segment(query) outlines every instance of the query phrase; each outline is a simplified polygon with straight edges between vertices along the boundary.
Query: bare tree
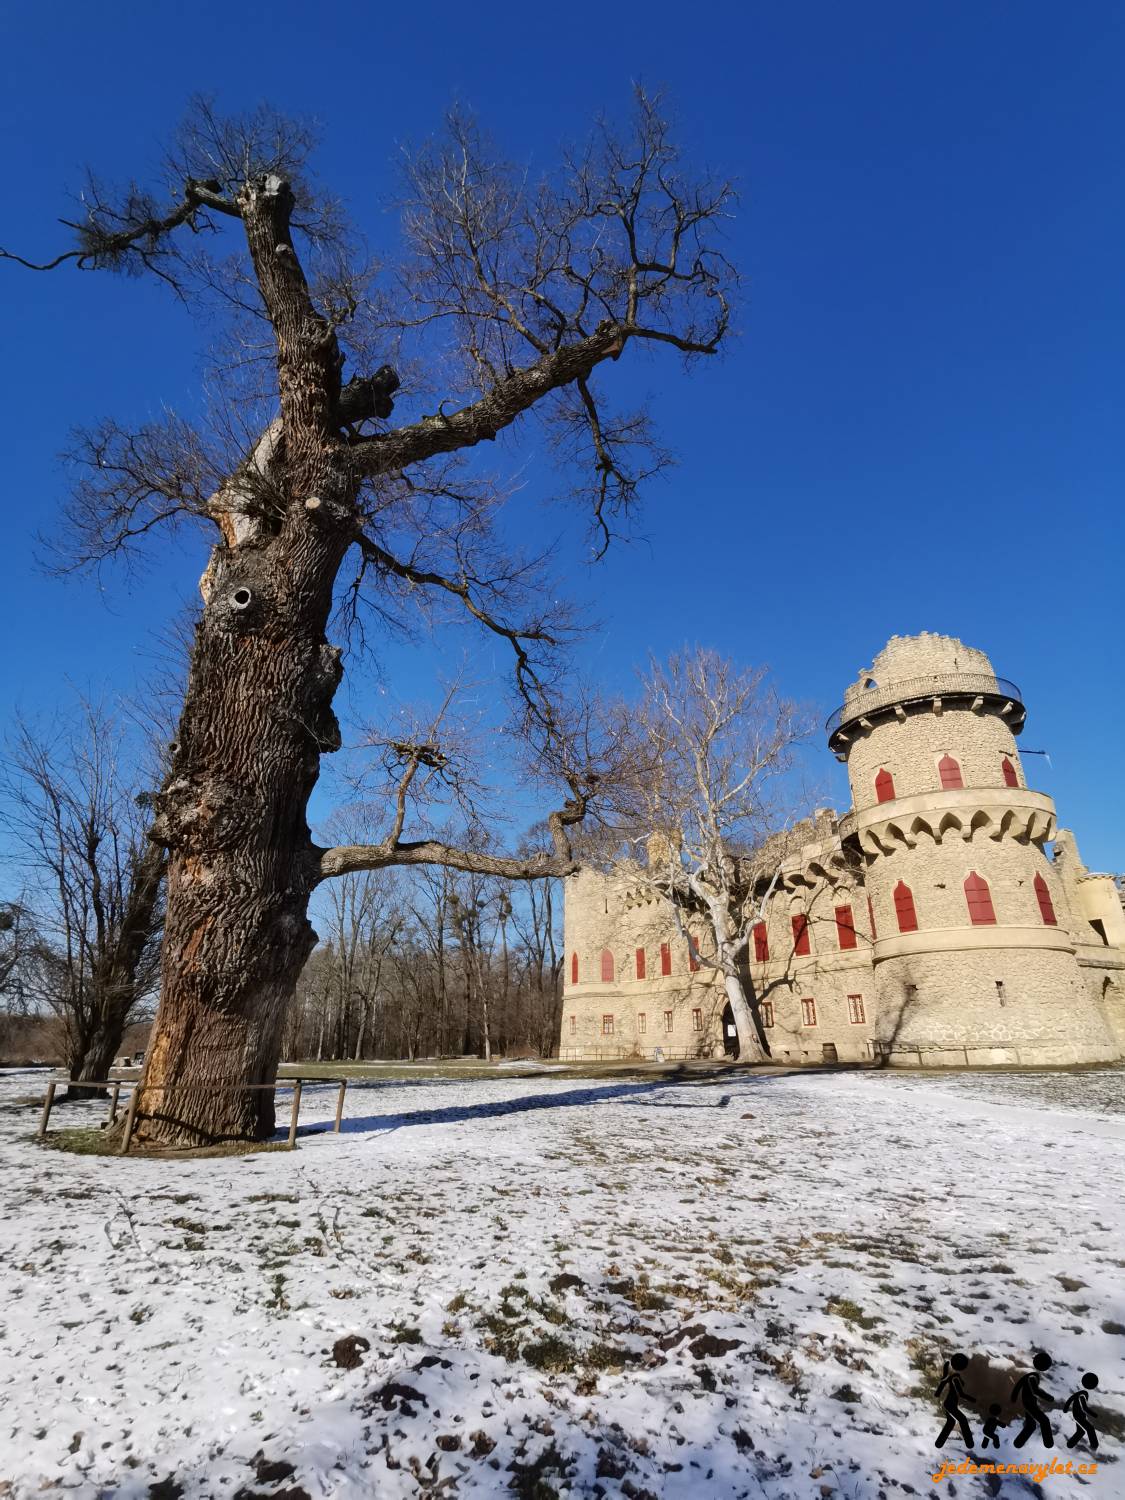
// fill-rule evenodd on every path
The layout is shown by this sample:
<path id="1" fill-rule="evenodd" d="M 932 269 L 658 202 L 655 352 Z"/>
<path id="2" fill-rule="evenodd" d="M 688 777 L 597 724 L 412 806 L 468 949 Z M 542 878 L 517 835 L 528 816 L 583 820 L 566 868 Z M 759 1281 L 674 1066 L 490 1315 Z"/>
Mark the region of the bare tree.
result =
<path id="1" fill-rule="evenodd" d="M 152 833 L 171 854 L 160 1004 L 140 1101 L 141 1135 L 170 1142 L 269 1136 L 275 1126 L 271 1092 L 236 1089 L 274 1080 L 287 1005 L 316 937 L 307 916 L 311 893 L 326 877 L 396 865 L 435 864 L 522 880 L 574 869 L 570 835 L 598 793 L 607 767 L 560 691 L 558 652 L 569 635 L 535 560 L 513 556 L 496 530 L 497 488 L 466 456 L 537 418 L 585 503 L 599 552 L 632 505 L 640 483 L 667 461 L 642 413 L 612 410 L 597 372 L 633 349 L 665 350 L 689 362 L 717 352 L 728 329 L 731 272 L 715 237 L 732 200 L 729 185 L 685 174 L 657 101 L 639 92 L 631 125 L 620 137 L 606 125 L 541 183 L 499 158 L 471 122 L 454 115 L 443 138 L 409 158 L 402 200 L 403 256 L 372 279 L 370 262 L 308 172 L 310 133 L 266 111 L 226 121 L 198 102 L 172 146 L 161 185 L 115 193 L 89 182 L 68 250 L 41 264 L 1 251 L 31 269 L 103 269 L 157 275 L 194 308 L 219 308 L 233 320 L 238 378 L 215 379 L 210 433 L 173 413 L 134 432 L 111 422 L 80 438 L 73 454 L 81 472 L 67 517 L 52 539 L 71 567 L 129 555 L 157 528 L 200 523 L 213 537 L 186 696 Z M 323 756 L 341 743 L 332 701 L 342 674 L 341 653 L 325 636 L 335 603 L 350 617 L 401 621 L 420 605 L 434 616 L 461 614 L 510 650 L 514 669 L 513 728 L 526 747 L 527 767 L 562 793 L 546 820 L 550 844 L 523 858 L 407 834 L 407 791 L 436 755 L 428 741 L 401 743 L 398 792 L 376 843 L 322 849 L 311 838 L 305 813 Z M 390 425 L 396 392 L 414 408 L 407 420 Z"/>
<path id="2" fill-rule="evenodd" d="M 66 1065 L 74 1084 L 106 1078 L 125 1030 L 141 1004 L 155 993 L 163 912 L 162 890 L 166 852 L 148 839 L 152 796 L 138 785 L 138 765 L 127 753 L 122 725 L 101 705 L 83 703 L 74 723 L 41 734 L 21 719 L 9 740 L 0 795 L 0 814 L 19 846 L 22 871 L 35 905 L 34 940 L 23 944 L 23 980 L 26 999 L 58 1017 L 64 1029 Z M 72 1095 L 90 1092 L 72 1086 Z"/>
<path id="3" fill-rule="evenodd" d="M 764 668 L 740 669 L 711 650 L 697 649 L 673 655 L 664 666 L 653 661 L 643 679 L 641 705 L 629 715 L 638 742 L 634 762 L 639 773 L 623 801 L 618 831 L 646 853 L 635 878 L 669 902 L 697 965 L 718 975 L 734 1018 L 742 1061 L 760 1061 L 769 1053 L 757 1011 L 762 996 L 754 996 L 747 985 L 748 943 L 788 849 L 784 831 L 799 817 L 805 801 L 790 777 L 796 749 L 815 727 L 811 712 L 777 694 Z M 699 944 L 700 928 L 707 930 L 710 942 Z"/>

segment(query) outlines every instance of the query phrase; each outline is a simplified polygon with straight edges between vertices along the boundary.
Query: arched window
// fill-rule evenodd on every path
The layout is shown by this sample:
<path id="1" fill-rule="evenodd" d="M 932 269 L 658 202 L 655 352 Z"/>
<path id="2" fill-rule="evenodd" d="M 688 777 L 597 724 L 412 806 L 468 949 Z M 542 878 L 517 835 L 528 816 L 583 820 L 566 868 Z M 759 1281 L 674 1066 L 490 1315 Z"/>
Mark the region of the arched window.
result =
<path id="1" fill-rule="evenodd" d="M 1003 756 L 1001 766 L 1004 785 L 1010 787 L 1019 787 L 1019 781 L 1015 767 L 1008 757 Z"/>
<path id="2" fill-rule="evenodd" d="M 910 932 L 919 929 L 913 895 L 911 890 L 901 879 L 893 892 L 894 903 L 898 925 L 900 932 Z"/>
<path id="3" fill-rule="evenodd" d="M 942 790 L 957 789 L 962 789 L 964 785 L 959 763 L 950 755 L 945 755 L 938 764 Z"/>
<path id="4" fill-rule="evenodd" d="M 988 883 L 984 878 L 973 872 L 965 879 L 964 888 L 971 922 L 975 925 L 993 925 L 997 923 Z"/>
<path id="5" fill-rule="evenodd" d="M 601 979 L 603 983 L 612 983 L 614 979 L 614 964 L 612 952 L 608 949 L 603 949 L 601 955 Z"/>
<path id="6" fill-rule="evenodd" d="M 1034 881 L 1034 888 L 1042 919 L 1045 925 L 1057 926 L 1057 918 L 1048 886 L 1041 874 L 1037 874 Z"/>
<path id="7" fill-rule="evenodd" d="M 660 944 L 661 975 L 665 977 L 671 975 L 672 971 L 670 943 L 665 942 Z"/>
<path id="8" fill-rule="evenodd" d="M 838 943 L 841 950 L 854 949 L 857 945 L 857 935 L 855 929 L 851 904 L 835 906 L 835 915 Z"/>
<path id="9" fill-rule="evenodd" d="M 810 953 L 810 939 L 808 917 L 803 913 L 798 913 L 791 916 L 791 924 L 793 936 L 793 951 L 795 955 L 806 955 Z"/>
<path id="10" fill-rule="evenodd" d="M 755 962 L 767 962 L 769 958 L 769 949 L 767 929 L 765 922 L 759 922 L 753 927 L 754 949 Z"/>
<path id="11" fill-rule="evenodd" d="M 877 774 L 874 782 L 877 801 L 882 803 L 891 801 L 895 799 L 895 789 L 892 775 L 885 769 L 881 769 Z"/>
<path id="12" fill-rule="evenodd" d="M 872 900 L 868 896 L 868 906 L 871 938 L 872 942 L 877 941 L 877 930 L 875 917 Z"/>
<path id="13" fill-rule="evenodd" d="M 579 966 L 578 954 L 574 952 L 571 959 L 571 984 L 576 986 L 578 982 Z"/>

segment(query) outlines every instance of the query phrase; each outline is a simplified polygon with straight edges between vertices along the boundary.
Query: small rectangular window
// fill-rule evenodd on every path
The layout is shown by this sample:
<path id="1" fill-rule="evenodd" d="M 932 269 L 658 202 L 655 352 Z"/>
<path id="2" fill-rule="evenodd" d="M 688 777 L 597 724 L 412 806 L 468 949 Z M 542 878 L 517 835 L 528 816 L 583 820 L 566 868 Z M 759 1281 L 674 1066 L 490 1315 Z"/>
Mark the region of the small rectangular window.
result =
<path id="1" fill-rule="evenodd" d="M 664 1010 L 664 1029 L 667 1034 L 673 1032 L 673 1016 L 674 1014 L 672 1010 Z"/>
<path id="2" fill-rule="evenodd" d="M 848 995 L 848 1005 L 849 1019 L 852 1024 L 865 1024 L 865 1015 L 863 999 L 861 995 Z"/>
<path id="3" fill-rule="evenodd" d="M 795 955 L 806 955 L 810 953 L 810 942 L 808 918 L 805 913 L 793 914 L 791 920 Z"/>
<path id="4" fill-rule="evenodd" d="M 576 1030 L 576 1016 L 572 1014 L 569 1019 L 570 1029 L 571 1034 L 574 1034 Z"/>
<path id="5" fill-rule="evenodd" d="M 809 997 L 801 1000 L 802 1012 L 802 1019 L 803 1025 L 810 1027 L 816 1026 L 817 1023 L 816 1018 L 815 1001 Z"/>
<path id="6" fill-rule="evenodd" d="M 603 1014 L 602 1019 L 602 1035 L 614 1035 L 614 1016 L 611 1014 Z"/>
<path id="7" fill-rule="evenodd" d="M 768 1028 L 772 1028 L 775 1023 L 773 1002 L 765 1001 L 761 1003 L 760 1011 L 763 1027 Z"/>
<path id="8" fill-rule="evenodd" d="M 638 947 L 635 952 L 636 972 L 636 976 L 638 980 L 644 980 L 646 976 L 646 953 L 644 947 Z"/>
<path id="9" fill-rule="evenodd" d="M 672 973 L 670 945 L 666 942 L 660 944 L 661 974 L 666 977 Z"/>
<path id="10" fill-rule="evenodd" d="M 702 1009 L 696 1008 L 692 1011 L 693 1027 L 693 1031 L 702 1031 L 703 1027 Z"/>
<path id="11" fill-rule="evenodd" d="M 638 1033 L 644 1035 L 647 1031 L 647 1013 L 641 1012 L 637 1016 L 638 1029 Z"/>
<path id="12" fill-rule="evenodd" d="M 754 951 L 755 962 L 767 962 L 769 958 L 769 950 L 767 929 L 765 922 L 758 922 L 753 929 Z"/>
<path id="13" fill-rule="evenodd" d="M 849 903 L 835 907 L 835 918 L 837 931 L 838 943 L 841 950 L 857 948 L 857 936 L 854 924 L 852 908 Z"/>
<path id="14" fill-rule="evenodd" d="M 997 995 L 997 999 L 1000 1007 L 1006 1007 L 1006 991 L 1004 981 L 996 979 L 995 984 Z"/>

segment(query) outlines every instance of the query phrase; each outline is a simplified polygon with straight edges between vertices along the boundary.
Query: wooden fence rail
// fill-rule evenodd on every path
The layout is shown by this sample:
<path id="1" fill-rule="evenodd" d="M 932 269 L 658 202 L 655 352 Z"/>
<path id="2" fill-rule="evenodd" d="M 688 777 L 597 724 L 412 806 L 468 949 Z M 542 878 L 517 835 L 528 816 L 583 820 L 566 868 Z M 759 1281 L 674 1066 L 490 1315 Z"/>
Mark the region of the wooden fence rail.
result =
<path id="1" fill-rule="evenodd" d="M 337 1134 L 341 1132 L 344 1106 L 348 1079 L 317 1076 L 299 1077 L 280 1078 L 273 1084 L 249 1085 L 208 1085 L 203 1091 L 212 1094 L 283 1089 L 292 1085 L 293 1095 L 288 1135 L 288 1148 L 295 1148 L 301 1102 L 304 1083 L 335 1084 L 338 1088 L 333 1131 Z M 107 1126 L 116 1123 L 122 1082 L 131 1084 L 131 1088 L 122 1141 L 119 1154 L 127 1154 L 134 1134 L 138 1102 L 141 1094 L 141 1080 L 112 1079 L 101 1081 L 83 1079 L 76 1085 L 84 1089 L 110 1089 L 111 1094 Z M 45 1139 L 57 1089 L 60 1083 L 77 1084 L 74 1079 L 52 1079 L 48 1083 L 36 1137 L 40 1142 Z M 151 1091 L 164 1091 L 176 1085 L 149 1086 Z"/>

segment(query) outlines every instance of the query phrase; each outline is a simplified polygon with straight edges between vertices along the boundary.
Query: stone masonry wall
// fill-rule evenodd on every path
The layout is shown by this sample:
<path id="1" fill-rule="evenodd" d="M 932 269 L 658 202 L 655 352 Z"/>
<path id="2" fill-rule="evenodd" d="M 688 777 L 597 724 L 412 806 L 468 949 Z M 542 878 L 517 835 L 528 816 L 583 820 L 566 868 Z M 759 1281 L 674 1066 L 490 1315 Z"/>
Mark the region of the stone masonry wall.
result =
<path id="1" fill-rule="evenodd" d="M 763 914 L 769 956 L 760 959 L 752 938 L 747 963 L 772 1055 L 778 1062 L 852 1061 L 890 1052 L 890 1061 L 972 1065 L 1051 1064 L 1109 1061 L 1125 1054 L 1125 922 L 1113 881 L 1085 871 L 1070 835 L 1061 833 L 1053 862 L 1043 847 L 1053 835 L 1054 804 L 1026 786 L 1012 727 L 992 699 L 978 711 L 912 703 L 901 717 L 885 710 L 846 745 L 855 808 L 843 844 L 831 819 L 815 827 L 816 842 L 787 849 Z M 561 1047 L 563 1056 L 650 1055 L 659 1046 L 667 1056 L 722 1055 L 725 996 L 712 970 L 694 971 L 669 903 L 640 894 L 634 865 L 607 874 L 587 869 L 565 883 L 566 959 Z M 852 704 L 870 678 L 885 688 L 900 680 L 962 672 L 992 676 L 989 657 L 950 636 L 894 637 L 845 695 Z M 973 923 L 964 885 L 971 872 L 987 881 L 996 923 Z M 900 879 L 913 894 L 918 929 L 901 933 L 893 894 Z M 960 766 L 963 789 L 942 789 L 938 762 L 948 753 Z M 884 766 L 894 778 L 895 801 L 878 805 L 873 778 Z M 1037 875 L 1047 884 L 1057 921 L 1046 921 L 1034 887 Z M 794 952 L 794 918 L 806 920 L 810 953 Z M 1020 786 L 1006 786 L 1000 764 L 1008 756 Z M 710 950 L 709 934 L 695 933 L 704 958 Z M 1092 913 L 1106 932 L 1104 944 L 1091 923 Z M 660 972 L 664 944 L 672 972 Z"/>

